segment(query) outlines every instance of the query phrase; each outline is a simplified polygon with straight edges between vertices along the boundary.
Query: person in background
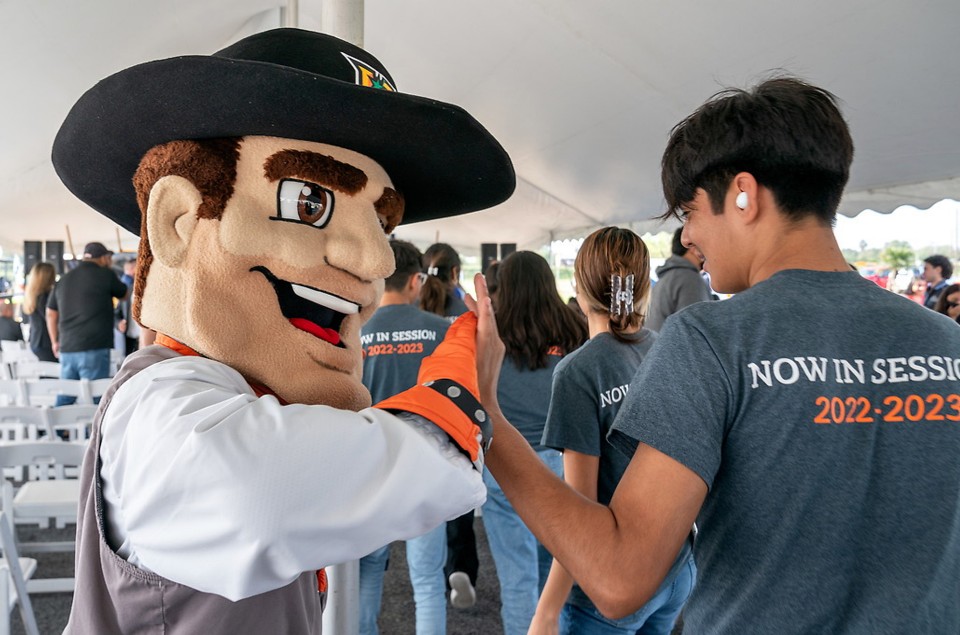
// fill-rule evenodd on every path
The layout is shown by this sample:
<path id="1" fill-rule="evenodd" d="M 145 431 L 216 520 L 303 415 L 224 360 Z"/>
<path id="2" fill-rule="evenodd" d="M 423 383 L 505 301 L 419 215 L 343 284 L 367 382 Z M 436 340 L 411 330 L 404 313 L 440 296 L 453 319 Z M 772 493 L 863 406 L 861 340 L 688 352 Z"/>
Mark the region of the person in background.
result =
<path id="1" fill-rule="evenodd" d="M 23 315 L 27 318 L 29 326 L 29 343 L 31 351 L 42 361 L 57 362 L 57 358 L 54 354 L 46 321 L 46 308 L 49 297 L 54 287 L 56 278 L 56 271 L 53 264 L 46 262 L 38 262 L 32 267 L 27 279 L 22 307 Z"/>
<path id="2" fill-rule="evenodd" d="M 46 310 L 46 320 L 53 351 L 60 359 L 62 379 L 102 379 L 110 376 L 110 352 L 113 342 L 114 299 L 124 300 L 130 291 L 119 279 L 111 268 L 113 253 L 101 243 L 93 242 L 85 246 L 82 261 L 72 270 L 63 276 L 50 295 Z M 72 403 L 75 398 L 58 396 L 57 405 Z"/>
<path id="3" fill-rule="evenodd" d="M 500 261 L 493 261 L 488 265 L 486 270 L 483 273 L 487 287 L 491 297 L 495 299 L 497 290 L 499 286 L 498 275 L 500 265 Z"/>
<path id="4" fill-rule="evenodd" d="M 505 414 L 542 461 L 556 475 L 562 474 L 562 459 L 559 452 L 541 443 L 549 406 L 553 373 L 561 359 L 581 346 L 588 336 L 586 326 L 563 301 L 557 290 L 554 276 L 546 259 L 531 251 L 517 251 L 503 260 L 498 271 L 498 288 L 495 307 L 499 332 L 507 349 L 497 388 L 498 401 Z M 517 514 L 492 474 L 486 469 L 483 477 L 489 494 L 483 507 L 483 520 L 500 585 L 501 615 L 505 635 L 522 635 L 526 633 L 535 612 L 540 592 L 549 572 L 552 559 Z"/>
<path id="5" fill-rule="evenodd" d="M 461 261 L 458 253 L 447 243 L 434 243 L 424 252 L 422 260 L 423 269 L 428 275 L 421 292 L 420 305 L 422 309 L 445 317 L 454 318 L 466 312 L 467 308 L 463 301 L 463 291 L 459 284 L 461 269 Z"/>
<path id="6" fill-rule="evenodd" d="M 586 498 L 607 505 L 631 458 L 605 440 L 635 373 L 656 339 L 656 333 L 642 327 L 650 290 L 649 255 L 645 244 L 633 231 L 609 226 L 593 233 L 585 239 L 575 259 L 576 298 L 587 318 L 590 340 L 558 363 L 554 374 L 551 398 L 542 444 L 563 452 L 563 479 Z M 691 540 L 685 542 L 670 571 L 652 599 L 636 613 L 614 621 L 603 616 L 560 564 L 555 559 L 529 630 L 530 635 L 545 635 L 559 632 L 563 635 L 624 634 L 669 635 L 683 606 L 692 589 L 696 575 Z"/>
<path id="7" fill-rule="evenodd" d="M 422 257 L 422 269 L 427 275 L 422 286 L 419 303 L 421 309 L 452 320 L 466 312 L 467 308 L 460 293 L 459 282 L 461 263 L 459 254 L 447 243 L 435 243 L 427 248 Z M 479 567 L 474 526 L 475 513 L 471 511 L 447 523 L 447 561 L 445 566 L 451 606 L 463 609 L 472 607 L 476 601 L 476 586 Z"/>
<path id="8" fill-rule="evenodd" d="M 948 285 L 953 272 L 953 266 L 950 260 L 946 256 L 935 254 L 924 259 L 924 267 L 921 276 L 922 280 L 926 282 L 926 287 L 923 299 L 923 305 L 930 309 L 934 309 L 938 299 L 943 291 Z"/>
<path id="9" fill-rule="evenodd" d="M 943 289 L 934 307 L 934 311 L 949 316 L 960 324 L 960 283 L 953 283 Z"/>
<path id="10" fill-rule="evenodd" d="M 374 405 L 416 385 L 421 360 L 431 354 L 446 334 L 449 324 L 446 319 L 414 307 L 426 275 L 421 272 L 421 254 L 414 244 L 393 239 L 390 243 L 396 266 L 394 273 L 385 279 L 385 290 L 377 310 L 361 330 L 361 342 L 363 354 L 363 384 L 369 389 Z M 445 523 L 429 532 L 406 541 L 406 554 L 416 610 L 416 635 L 443 635 L 446 631 L 446 591 L 444 569 L 447 551 Z M 380 612 L 384 573 L 388 563 L 390 544 L 360 559 L 360 635 L 378 635 L 377 619 Z"/>
<path id="11" fill-rule="evenodd" d="M 672 255 L 657 270 L 658 281 L 652 290 L 649 310 L 645 326 L 654 331 L 660 331 L 667 317 L 691 304 L 712 299 L 709 283 L 701 276 L 704 262 L 703 254 L 694 246 L 690 248 L 684 245 L 681 239 L 682 226 L 674 232 L 671 247 Z"/>
<path id="12" fill-rule="evenodd" d="M 21 324 L 14 319 L 14 306 L 9 302 L 5 300 L 0 303 L 0 340 L 17 341 L 24 341 Z"/>
<path id="13" fill-rule="evenodd" d="M 132 292 L 117 304 L 114 315 L 115 325 L 115 347 L 124 358 L 137 350 L 140 346 L 141 330 L 140 326 L 133 317 L 132 312 L 134 301 L 134 296 Z M 137 269 L 137 259 L 131 259 L 124 262 L 123 268 L 124 272 L 120 279 L 132 291 Z"/>

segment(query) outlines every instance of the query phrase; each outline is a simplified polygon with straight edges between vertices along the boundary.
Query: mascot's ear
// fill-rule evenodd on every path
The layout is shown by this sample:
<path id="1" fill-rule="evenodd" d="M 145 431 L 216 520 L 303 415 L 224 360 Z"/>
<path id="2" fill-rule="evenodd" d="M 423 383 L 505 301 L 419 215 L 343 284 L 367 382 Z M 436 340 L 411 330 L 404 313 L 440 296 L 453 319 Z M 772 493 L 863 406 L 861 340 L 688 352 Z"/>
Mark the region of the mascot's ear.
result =
<path id="1" fill-rule="evenodd" d="M 147 209 L 147 225 L 150 247 L 154 257 L 167 267 L 176 268 L 183 262 L 195 227 L 198 221 L 197 211 L 202 202 L 202 196 L 198 189 L 188 179 L 178 176 L 169 175 L 158 180 L 150 191 Z"/>

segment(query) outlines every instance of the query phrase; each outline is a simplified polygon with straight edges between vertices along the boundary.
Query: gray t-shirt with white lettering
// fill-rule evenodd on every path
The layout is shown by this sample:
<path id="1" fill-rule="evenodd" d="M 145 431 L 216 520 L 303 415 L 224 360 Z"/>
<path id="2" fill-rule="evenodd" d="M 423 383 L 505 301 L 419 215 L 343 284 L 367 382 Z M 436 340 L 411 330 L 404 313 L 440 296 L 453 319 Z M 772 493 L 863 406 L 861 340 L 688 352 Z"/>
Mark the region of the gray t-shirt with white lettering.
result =
<path id="1" fill-rule="evenodd" d="M 698 519 L 700 531 L 695 553 L 700 576 L 684 614 L 684 633 L 960 633 L 960 328 L 951 320 L 881 288 L 852 271 L 838 273 L 791 270 L 779 273 L 727 301 L 694 305 L 669 320 L 636 377 L 608 439 L 629 451 L 642 442 L 676 459 L 704 479 L 709 489 Z"/>
<path id="2" fill-rule="evenodd" d="M 363 383 L 371 393 L 373 405 L 415 385 L 422 359 L 431 354 L 443 339 L 451 323 L 445 318 L 426 312 L 412 305 L 399 304 L 380 307 L 361 329 L 361 345 L 363 353 Z"/>
<path id="3" fill-rule="evenodd" d="M 601 333 L 590 339 L 581 347 L 560 361 L 554 373 L 550 402 L 542 445 L 560 450 L 570 450 L 600 458 L 597 488 L 598 501 L 607 505 L 632 456 L 615 448 L 606 441 L 606 436 L 627 393 L 629 385 L 642 361 L 656 339 L 656 333 L 643 329 L 629 338 L 631 342 L 621 342 L 609 333 Z"/>
<path id="4" fill-rule="evenodd" d="M 605 438 L 627 394 L 631 380 L 658 336 L 655 332 L 642 329 L 623 342 L 608 333 L 600 333 L 559 362 L 554 373 L 550 404 L 542 444 L 563 451 L 570 450 L 599 458 L 597 489 L 597 500 L 603 504 L 608 504 L 632 457 L 611 445 Z M 661 584 L 661 589 L 672 583 L 677 574 L 690 557 L 691 548 L 689 540 L 682 546 L 674 563 Z M 578 585 L 574 585 L 568 602 L 576 606 L 596 608 Z"/>

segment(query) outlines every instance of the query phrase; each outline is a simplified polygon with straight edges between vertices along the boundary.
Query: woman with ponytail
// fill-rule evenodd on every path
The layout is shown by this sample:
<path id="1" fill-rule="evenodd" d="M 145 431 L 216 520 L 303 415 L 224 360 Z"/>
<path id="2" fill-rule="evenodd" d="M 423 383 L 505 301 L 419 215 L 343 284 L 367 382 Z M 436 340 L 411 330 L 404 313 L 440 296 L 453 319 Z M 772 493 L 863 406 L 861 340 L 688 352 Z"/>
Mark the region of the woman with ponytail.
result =
<path id="1" fill-rule="evenodd" d="M 436 243 L 427 248 L 422 257 L 423 270 L 427 277 L 421 289 L 420 304 L 421 309 L 444 317 L 455 318 L 467 311 L 459 284 L 461 265 L 459 255 L 454 248 L 445 243 Z"/>
<path id="2" fill-rule="evenodd" d="M 628 390 L 631 379 L 656 339 L 656 333 L 642 327 L 650 290 L 648 248 L 633 231 L 607 226 L 586 237 L 576 257 L 574 272 L 578 303 L 587 318 L 590 339 L 584 346 L 560 362 L 554 374 L 550 406 L 542 443 L 563 452 L 564 480 L 584 496 L 607 505 L 630 460 L 606 441 L 606 435 Z M 557 633 L 581 635 L 631 633 L 669 634 L 692 588 L 696 572 L 688 539 L 660 588 L 646 605 L 632 615 L 614 621 L 603 616 L 558 562 L 554 561 L 528 633 L 534 634 Z"/>
<path id="3" fill-rule="evenodd" d="M 562 460 L 559 451 L 542 446 L 541 440 L 549 406 L 553 372 L 562 358 L 582 345 L 587 335 L 586 326 L 559 296 L 554 276 L 546 260 L 531 251 L 518 251 L 504 259 L 496 271 L 498 285 L 494 306 L 498 330 L 505 347 L 505 355 L 497 387 L 497 396 L 502 412 L 537 452 L 541 460 L 556 474 L 561 475 Z M 524 524 L 489 471 L 484 469 L 484 479 L 488 492 L 487 501 L 483 507 L 483 520 L 500 585 L 503 635 L 525 635 L 534 614 L 540 591 L 549 572 L 552 558 Z"/>

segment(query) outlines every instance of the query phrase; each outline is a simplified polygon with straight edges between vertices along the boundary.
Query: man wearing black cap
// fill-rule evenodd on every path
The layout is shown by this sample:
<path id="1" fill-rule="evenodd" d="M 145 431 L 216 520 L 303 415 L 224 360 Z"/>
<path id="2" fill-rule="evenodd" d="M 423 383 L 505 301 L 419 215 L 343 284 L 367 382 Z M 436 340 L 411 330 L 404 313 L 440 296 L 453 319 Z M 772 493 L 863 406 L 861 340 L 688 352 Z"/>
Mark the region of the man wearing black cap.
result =
<path id="1" fill-rule="evenodd" d="M 62 379 L 98 379 L 108 377 L 110 369 L 110 352 L 113 342 L 113 298 L 124 299 L 129 291 L 110 268 L 113 253 L 100 242 L 91 242 L 85 246 L 82 260 L 77 267 L 63 276 L 50 296 L 46 311 L 46 319 L 54 354 L 59 357 Z M 73 398 L 60 396 L 56 405 L 71 403 Z"/>
<path id="2" fill-rule="evenodd" d="M 251 36 L 211 56 L 188 56 L 141 64 L 106 78 L 80 98 L 54 142 L 53 165 L 72 193 L 141 238 L 132 315 L 144 327 L 157 331 L 157 343 L 128 356 L 100 404 L 83 470 L 78 520 L 76 592 L 68 628 L 71 634 L 118 632 L 319 634 L 325 585 L 322 567 L 357 558 L 393 541 L 419 535 L 481 504 L 486 494 L 481 480 L 486 416 L 477 399 L 474 314 L 459 319 L 420 368 L 417 385 L 370 408 L 370 392 L 362 385 L 360 328 L 376 309 L 395 262 L 386 238 L 401 221 L 418 221 L 481 210 L 507 199 L 516 182 L 505 151 L 479 123 L 457 106 L 398 92 L 394 80 L 372 54 L 333 37 L 295 29 L 278 29 Z"/>

